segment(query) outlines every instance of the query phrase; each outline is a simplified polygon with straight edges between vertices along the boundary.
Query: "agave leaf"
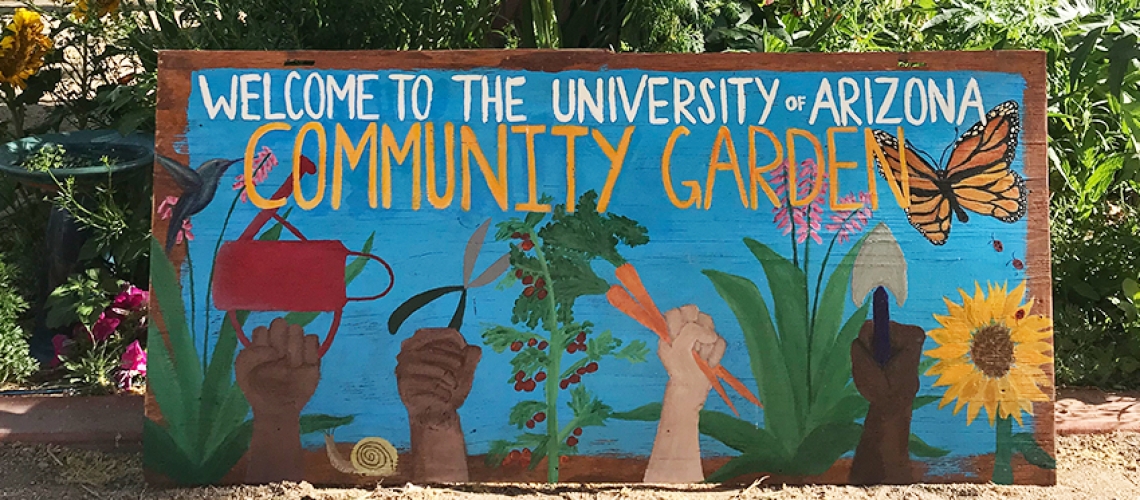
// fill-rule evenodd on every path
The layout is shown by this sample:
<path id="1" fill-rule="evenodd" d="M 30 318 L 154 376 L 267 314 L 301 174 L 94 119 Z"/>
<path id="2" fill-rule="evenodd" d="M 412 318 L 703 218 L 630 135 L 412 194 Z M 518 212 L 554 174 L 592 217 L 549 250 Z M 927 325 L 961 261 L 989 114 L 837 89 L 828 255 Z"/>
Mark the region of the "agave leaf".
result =
<path id="1" fill-rule="evenodd" d="M 734 313 L 741 328 L 750 359 L 750 363 L 757 385 L 758 395 L 764 405 L 765 427 L 780 440 L 786 454 L 790 455 L 797 446 L 802 435 L 794 395 L 784 357 L 767 306 L 756 285 L 746 278 L 712 270 L 703 270 L 704 274 L 710 279 L 718 293 Z"/>
<path id="2" fill-rule="evenodd" d="M 808 339 L 808 300 L 806 278 L 802 270 L 789 260 L 778 254 L 767 246 L 753 239 L 745 238 L 745 243 L 763 267 L 773 300 L 774 313 L 779 334 L 779 345 L 785 360 L 788 381 L 792 390 L 797 418 L 795 422 L 801 435 L 809 403 L 807 366 L 810 362 Z"/>

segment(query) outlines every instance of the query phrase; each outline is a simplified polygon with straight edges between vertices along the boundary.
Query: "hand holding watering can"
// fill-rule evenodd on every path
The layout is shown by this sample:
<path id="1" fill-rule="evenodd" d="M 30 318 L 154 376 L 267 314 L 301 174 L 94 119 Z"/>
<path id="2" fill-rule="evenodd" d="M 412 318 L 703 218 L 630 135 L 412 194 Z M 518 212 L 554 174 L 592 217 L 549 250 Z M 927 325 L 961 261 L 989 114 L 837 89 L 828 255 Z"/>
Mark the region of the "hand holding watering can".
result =
<path id="1" fill-rule="evenodd" d="M 391 268 L 381 257 L 349 250 L 339 240 L 309 240 L 295 227 L 277 214 L 275 209 L 266 209 L 253 220 L 250 226 L 237 240 L 225 242 L 216 255 L 213 288 L 214 307 L 227 312 L 227 317 L 244 347 L 251 345 L 234 313 L 239 310 L 254 311 L 333 312 L 334 316 L 329 332 L 319 348 L 319 355 L 323 357 L 331 345 L 339 326 L 344 308 L 348 302 L 374 300 L 384 296 L 393 288 L 394 276 Z M 367 297 L 347 297 L 345 277 L 345 261 L 350 256 L 360 256 L 379 262 L 388 272 L 388 285 L 381 293 Z M 254 239 L 255 234 L 272 218 L 297 237 L 299 241 L 263 241 Z M 291 178 L 275 193 L 274 198 L 282 198 L 291 194 L 293 183 Z M 302 172 L 306 171 L 304 162 L 312 163 L 302 156 Z"/>

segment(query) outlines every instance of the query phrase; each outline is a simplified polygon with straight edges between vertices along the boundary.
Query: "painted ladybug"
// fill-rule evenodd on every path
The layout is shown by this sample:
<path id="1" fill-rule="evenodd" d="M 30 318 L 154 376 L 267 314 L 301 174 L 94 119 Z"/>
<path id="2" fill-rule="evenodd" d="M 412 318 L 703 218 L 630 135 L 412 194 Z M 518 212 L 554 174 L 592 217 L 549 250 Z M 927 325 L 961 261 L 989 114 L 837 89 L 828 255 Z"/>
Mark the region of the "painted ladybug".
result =
<path id="1" fill-rule="evenodd" d="M 990 242 L 992 246 L 995 251 L 1000 253 L 1004 251 L 1004 246 L 1002 242 L 991 235 L 991 239 Z"/>
<path id="2" fill-rule="evenodd" d="M 1015 270 L 1021 271 L 1025 269 L 1025 262 L 1020 259 L 1013 257 L 1009 263 Z"/>

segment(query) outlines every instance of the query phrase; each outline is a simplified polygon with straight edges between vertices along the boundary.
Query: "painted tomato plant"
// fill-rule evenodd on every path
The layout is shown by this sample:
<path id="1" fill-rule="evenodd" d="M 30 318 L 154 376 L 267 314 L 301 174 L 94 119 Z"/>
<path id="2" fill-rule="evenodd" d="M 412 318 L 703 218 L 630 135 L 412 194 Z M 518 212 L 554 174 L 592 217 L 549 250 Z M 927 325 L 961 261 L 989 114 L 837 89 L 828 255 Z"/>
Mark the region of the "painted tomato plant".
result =
<path id="1" fill-rule="evenodd" d="M 512 218 L 498 224 L 497 239 L 511 241 L 510 260 L 512 269 L 502 284 L 507 287 L 521 286 L 511 319 L 513 326 L 493 326 L 483 332 L 484 342 L 497 353 L 512 352 L 511 371 L 507 381 L 515 391 L 540 394 L 540 399 L 519 401 L 510 412 L 508 422 L 523 431 L 514 441 L 500 440 L 493 443 L 487 460 L 493 465 L 524 465 L 532 470 L 546 457 L 549 482 L 557 482 L 564 456 L 576 454 L 584 427 L 603 426 L 613 410 L 601 401 L 586 387 L 589 377 L 611 361 L 643 362 L 649 351 L 645 341 L 635 340 L 625 344 L 608 331 L 598 332 L 592 323 L 575 317 L 573 309 L 577 300 L 583 296 L 602 295 L 609 289 L 608 283 L 596 274 L 590 264 L 600 259 L 617 267 L 626 262 L 617 251 L 618 246 L 634 247 L 648 242 L 647 230 L 635 221 L 622 216 L 597 213 L 597 193 L 590 191 L 578 198 L 576 210 L 558 204 L 551 213 L 530 213 L 524 219 Z M 564 401 L 570 412 L 569 418 L 560 418 L 559 409 Z"/>

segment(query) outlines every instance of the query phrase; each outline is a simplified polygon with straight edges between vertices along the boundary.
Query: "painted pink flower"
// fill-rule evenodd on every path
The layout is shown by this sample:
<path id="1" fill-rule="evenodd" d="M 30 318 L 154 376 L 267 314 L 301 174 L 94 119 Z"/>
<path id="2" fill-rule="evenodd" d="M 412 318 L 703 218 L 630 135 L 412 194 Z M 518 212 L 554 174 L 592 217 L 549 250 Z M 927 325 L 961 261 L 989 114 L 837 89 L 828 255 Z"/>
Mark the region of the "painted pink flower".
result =
<path id="1" fill-rule="evenodd" d="M 830 217 L 831 222 L 826 227 L 827 231 L 838 233 L 837 238 L 840 243 L 845 243 L 853 236 L 861 232 L 866 226 L 869 220 L 874 216 L 870 207 L 871 203 L 870 193 L 860 192 L 857 196 L 849 193 L 838 200 L 842 204 L 861 202 L 862 208 L 850 211 L 836 211 Z"/>
<path id="2" fill-rule="evenodd" d="M 277 158 L 270 148 L 263 146 L 259 153 L 254 157 L 253 183 L 256 187 L 266 180 L 271 172 L 278 164 Z M 248 195 L 244 189 L 245 185 L 245 181 L 244 174 L 240 174 L 235 177 L 235 181 L 231 188 L 235 190 L 241 190 L 240 198 L 243 203 L 248 201 Z"/>
<path id="3" fill-rule="evenodd" d="M 115 297 L 112 303 L 111 308 L 122 314 L 129 312 L 137 311 L 145 305 L 148 299 L 148 292 L 140 289 L 132 285 L 129 285 Z"/>
<path id="4" fill-rule="evenodd" d="M 174 196 L 168 196 L 156 207 L 156 212 L 160 217 L 161 220 L 168 220 L 172 215 L 173 208 L 177 203 L 179 198 Z M 192 225 L 189 219 L 183 221 L 181 229 L 176 237 L 176 243 L 181 244 L 184 240 L 193 242 L 194 238 L 192 231 Z"/>
<path id="5" fill-rule="evenodd" d="M 769 180 L 781 203 L 779 207 L 773 207 L 774 220 L 783 235 L 788 235 L 794 226 L 796 244 L 803 244 L 809 237 L 818 244 L 822 244 L 820 232 L 824 208 L 828 202 L 829 185 L 826 169 L 818 169 L 814 160 L 809 159 L 800 163 L 797 173 L 795 192 L 798 200 L 805 200 L 810 194 L 818 181 L 819 191 L 808 205 L 795 207 L 791 206 L 787 196 L 789 191 L 787 170 L 789 167 L 786 163 L 775 169 Z"/>
<path id="6" fill-rule="evenodd" d="M 91 335 L 94 341 L 99 342 L 105 341 L 113 335 L 121 322 L 121 318 L 112 311 L 104 311 L 100 316 L 91 329 Z"/>
<path id="7" fill-rule="evenodd" d="M 67 355 L 73 340 L 69 337 L 62 334 L 58 334 L 53 336 L 52 340 L 54 355 L 48 367 L 52 368 L 58 367 L 63 362 L 63 358 Z"/>

